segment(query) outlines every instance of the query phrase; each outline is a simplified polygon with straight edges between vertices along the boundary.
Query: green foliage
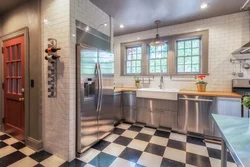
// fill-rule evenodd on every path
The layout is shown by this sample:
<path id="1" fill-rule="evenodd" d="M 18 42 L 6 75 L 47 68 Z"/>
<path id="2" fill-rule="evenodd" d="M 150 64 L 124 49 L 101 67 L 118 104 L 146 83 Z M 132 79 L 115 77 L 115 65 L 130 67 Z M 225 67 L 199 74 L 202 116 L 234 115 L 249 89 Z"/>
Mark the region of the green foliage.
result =
<path id="1" fill-rule="evenodd" d="M 203 80 L 200 80 L 195 83 L 197 84 L 209 84 Z"/>
<path id="2" fill-rule="evenodd" d="M 135 83 L 140 83 L 140 79 L 139 78 L 135 78 Z"/>
<path id="3" fill-rule="evenodd" d="M 250 109 L 250 94 L 246 95 L 248 96 L 243 97 L 243 101 L 242 104 L 249 109 Z"/>

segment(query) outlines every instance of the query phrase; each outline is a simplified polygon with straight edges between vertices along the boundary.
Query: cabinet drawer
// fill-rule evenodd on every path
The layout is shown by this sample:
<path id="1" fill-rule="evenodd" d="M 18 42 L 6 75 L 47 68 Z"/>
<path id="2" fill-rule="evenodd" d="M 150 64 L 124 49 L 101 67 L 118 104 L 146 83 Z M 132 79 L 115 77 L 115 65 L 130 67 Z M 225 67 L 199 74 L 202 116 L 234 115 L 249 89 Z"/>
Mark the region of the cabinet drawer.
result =
<path id="1" fill-rule="evenodd" d="M 136 122 L 136 109 L 135 109 L 128 107 L 123 107 L 123 116 L 126 121 L 129 122 L 133 123 Z"/>

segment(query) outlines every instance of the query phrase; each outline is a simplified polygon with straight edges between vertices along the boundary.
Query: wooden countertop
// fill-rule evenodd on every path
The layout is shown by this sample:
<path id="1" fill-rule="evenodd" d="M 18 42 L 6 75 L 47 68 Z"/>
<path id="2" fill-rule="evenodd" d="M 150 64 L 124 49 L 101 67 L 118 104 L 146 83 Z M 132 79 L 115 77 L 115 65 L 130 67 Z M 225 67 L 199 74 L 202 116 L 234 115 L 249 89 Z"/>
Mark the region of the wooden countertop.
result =
<path id="1" fill-rule="evenodd" d="M 183 95 L 187 95 L 202 96 L 207 96 L 222 97 L 238 98 L 241 98 L 242 96 L 242 95 L 232 92 L 222 92 L 212 91 L 202 92 L 192 91 L 184 90 L 180 90 L 178 94 Z"/>
<path id="2" fill-rule="evenodd" d="M 139 89 L 135 87 L 124 87 L 122 88 L 115 88 L 114 92 L 118 92 L 127 91 L 136 91 Z"/>

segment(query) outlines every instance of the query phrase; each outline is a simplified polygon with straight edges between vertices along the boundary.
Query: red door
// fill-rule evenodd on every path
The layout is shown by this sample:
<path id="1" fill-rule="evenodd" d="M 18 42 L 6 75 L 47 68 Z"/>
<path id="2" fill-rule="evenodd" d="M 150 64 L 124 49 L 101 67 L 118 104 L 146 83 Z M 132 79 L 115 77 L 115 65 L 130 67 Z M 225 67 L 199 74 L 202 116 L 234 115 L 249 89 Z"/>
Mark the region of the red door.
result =
<path id="1" fill-rule="evenodd" d="M 4 126 L 5 132 L 20 140 L 24 140 L 24 84 L 24 80 L 25 76 L 24 69 L 24 36 L 19 37 L 3 42 L 4 52 L 4 111 L 4 119 L 5 117 Z"/>

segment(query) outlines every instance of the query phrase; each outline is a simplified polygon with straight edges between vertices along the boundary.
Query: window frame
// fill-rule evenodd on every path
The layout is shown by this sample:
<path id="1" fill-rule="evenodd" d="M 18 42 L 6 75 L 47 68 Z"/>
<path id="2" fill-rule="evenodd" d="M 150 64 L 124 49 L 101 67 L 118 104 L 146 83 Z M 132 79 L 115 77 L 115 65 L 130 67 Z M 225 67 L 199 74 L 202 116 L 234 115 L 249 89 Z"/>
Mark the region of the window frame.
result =
<path id="1" fill-rule="evenodd" d="M 150 50 L 149 44 L 154 38 L 139 41 L 123 43 L 120 44 L 121 56 L 121 71 L 120 76 L 157 76 L 161 75 L 168 76 L 177 76 L 198 75 L 202 74 L 205 75 L 209 75 L 208 72 L 208 54 L 209 40 L 208 42 L 209 31 L 207 30 L 202 30 L 204 31 L 199 31 L 193 32 L 174 35 L 161 37 L 161 39 L 168 43 L 167 68 L 167 73 L 150 73 L 149 70 Z M 198 73 L 177 73 L 177 41 L 188 39 L 193 39 L 196 38 L 200 38 L 201 46 L 200 72 Z M 141 73 L 139 74 L 126 74 L 125 71 L 126 73 L 125 65 L 126 47 L 130 47 L 137 46 L 140 45 L 142 48 Z"/>
<path id="2" fill-rule="evenodd" d="M 124 68 L 126 74 L 129 75 L 137 75 L 142 73 L 142 47 L 141 45 L 137 45 L 135 46 L 129 46 L 125 47 L 125 52 L 126 50 L 124 61 L 124 66 L 125 70 Z M 131 73 L 133 72 L 129 73 L 127 71 L 128 67 L 127 66 L 127 62 L 131 62 L 131 71 L 132 69 L 132 61 L 140 61 L 141 63 L 141 67 L 140 65 L 141 69 L 141 73 Z M 137 56 L 136 59 L 132 59 L 131 57 L 131 60 L 128 60 L 128 57 L 127 50 L 132 48 L 133 50 L 135 47 L 136 51 L 136 56 L 138 55 L 137 51 L 137 47 L 138 48 L 141 47 L 141 59 L 137 59 Z M 137 65 L 136 64 L 135 68 L 139 67 Z"/>

